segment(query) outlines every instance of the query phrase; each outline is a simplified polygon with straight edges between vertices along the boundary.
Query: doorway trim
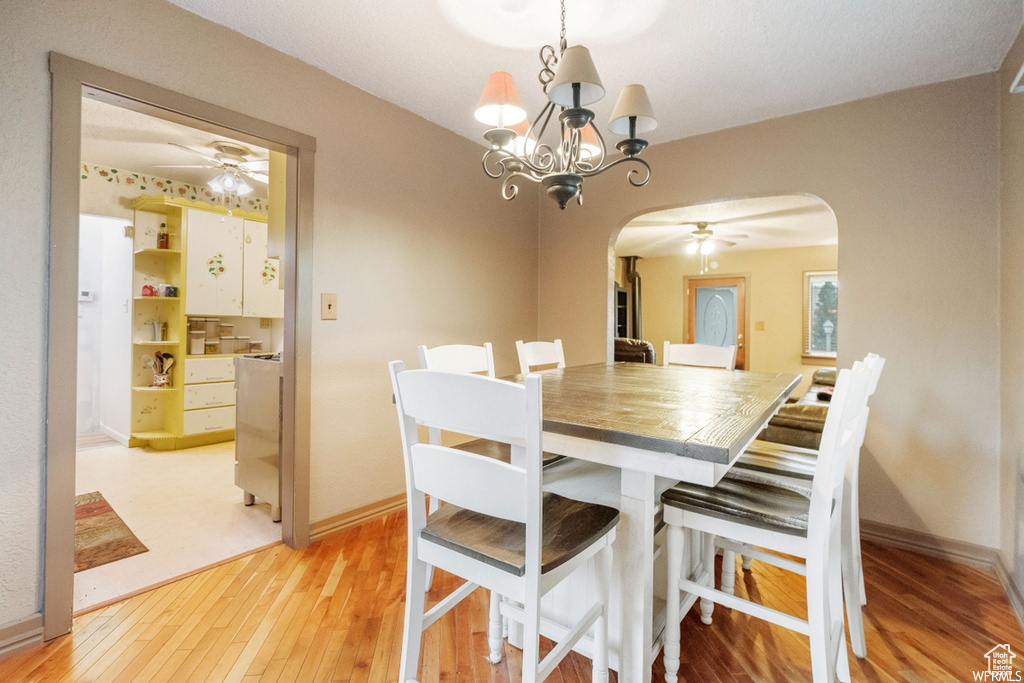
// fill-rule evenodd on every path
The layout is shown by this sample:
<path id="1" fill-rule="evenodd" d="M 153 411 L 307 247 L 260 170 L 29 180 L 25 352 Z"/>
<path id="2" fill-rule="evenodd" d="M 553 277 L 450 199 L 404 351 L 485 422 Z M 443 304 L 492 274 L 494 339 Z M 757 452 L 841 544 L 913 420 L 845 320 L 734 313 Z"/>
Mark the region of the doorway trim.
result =
<path id="1" fill-rule="evenodd" d="M 749 273 L 728 275 L 692 275 L 684 276 L 684 297 L 685 307 L 684 318 L 685 338 L 687 343 L 695 343 L 695 308 L 694 304 L 696 287 L 705 286 L 737 286 L 737 305 L 743 309 L 737 311 L 737 358 L 736 369 L 749 369 L 749 314 L 750 310 L 749 299 Z M 742 324 L 741 330 L 738 324 Z"/>
<path id="2" fill-rule="evenodd" d="M 282 536 L 285 543 L 294 548 L 309 545 L 309 491 L 312 288 L 313 184 L 315 138 L 53 52 L 48 56 L 51 79 L 51 137 L 46 390 L 44 546 L 43 551 L 43 636 L 45 641 L 70 632 L 72 623 L 74 576 L 75 421 L 66 417 L 76 413 L 75 382 L 68 379 L 77 377 L 77 311 L 80 178 L 81 101 L 86 87 L 108 94 L 120 105 L 210 132 L 228 128 L 233 136 L 287 154 L 286 176 L 285 272 L 295 274 L 285 282 L 285 327 L 283 361 L 284 385 L 283 402 L 294 409 L 284 411 L 282 427 Z"/>

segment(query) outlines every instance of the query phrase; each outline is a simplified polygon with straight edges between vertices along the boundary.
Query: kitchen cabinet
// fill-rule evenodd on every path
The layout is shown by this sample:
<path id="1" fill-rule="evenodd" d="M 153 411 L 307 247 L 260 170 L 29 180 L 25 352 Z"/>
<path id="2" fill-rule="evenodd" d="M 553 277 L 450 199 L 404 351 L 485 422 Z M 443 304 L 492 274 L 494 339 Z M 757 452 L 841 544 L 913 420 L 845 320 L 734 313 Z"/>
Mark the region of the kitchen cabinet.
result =
<path id="1" fill-rule="evenodd" d="M 187 242 L 185 308 L 186 315 L 242 316 L 243 282 L 243 235 L 245 222 L 242 218 L 212 213 L 195 209 L 187 209 L 186 236 Z"/>
<path id="2" fill-rule="evenodd" d="M 268 258 L 268 227 L 266 223 L 246 220 L 244 225 L 242 287 L 243 295 L 243 317 L 282 318 L 284 314 L 284 291 L 281 287 L 279 258 Z"/>

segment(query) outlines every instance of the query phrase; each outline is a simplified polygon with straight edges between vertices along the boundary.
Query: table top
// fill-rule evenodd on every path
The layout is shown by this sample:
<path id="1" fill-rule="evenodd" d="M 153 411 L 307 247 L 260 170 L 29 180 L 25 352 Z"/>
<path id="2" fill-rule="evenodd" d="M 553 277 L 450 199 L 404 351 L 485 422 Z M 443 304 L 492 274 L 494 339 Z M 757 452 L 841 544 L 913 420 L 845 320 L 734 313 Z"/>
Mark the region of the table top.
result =
<path id="1" fill-rule="evenodd" d="M 617 363 L 578 366 L 542 372 L 544 431 L 724 464 L 729 464 L 744 446 L 756 435 L 798 384 L 802 376 L 796 374 L 751 372 L 680 366 L 660 366 L 638 363 Z M 521 382 L 524 376 L 514 378 Z"/>

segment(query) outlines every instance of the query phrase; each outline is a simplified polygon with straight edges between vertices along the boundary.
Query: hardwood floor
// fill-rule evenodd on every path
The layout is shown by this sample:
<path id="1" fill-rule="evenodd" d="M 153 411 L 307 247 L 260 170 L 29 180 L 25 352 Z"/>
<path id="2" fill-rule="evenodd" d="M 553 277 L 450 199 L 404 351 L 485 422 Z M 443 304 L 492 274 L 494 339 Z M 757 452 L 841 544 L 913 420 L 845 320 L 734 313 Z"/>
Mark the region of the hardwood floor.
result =
<path id="1" fill-rule="evenodd" d="M 0 681 L 397 681 L 404 587 L 405 514 L 400 512 L 333 535 L 299 552 L 276 546 L 76 618 L 72 634 L 0 660 Z M 1024 661 L 1024 637 L 995 578 L 961 565 L 872 544 L 864 544 L 868 602 L 865 612 L 869 658 L 850 661 L 854 681 L 965 681 L 987 666 L 984 653 L 1004 642 Z M 681 681 L 809 681 L 808 639 L 772 625 L 717 606 L 712 626 L 704 626 L 693 611 L 684 618 Z M 518 650 L 506 645 L 504 660 L 496 666 L 486 662 L 486 595 L 480 589 L 425 633 L 420 681 L 518 681 L 520 662 Z M 802 579 L 757 562 L 752 572 L 737 571 L 737 592 L 799 614 L 803 609 Z M 548 681 L 589 681 L 589 660 L 572 653 Z M 437 599 L 458 582 L 438 571 L 432 595 Z M 664 671 L 660 659 L 654 665 L 654 681 L 660 681 Z"/>

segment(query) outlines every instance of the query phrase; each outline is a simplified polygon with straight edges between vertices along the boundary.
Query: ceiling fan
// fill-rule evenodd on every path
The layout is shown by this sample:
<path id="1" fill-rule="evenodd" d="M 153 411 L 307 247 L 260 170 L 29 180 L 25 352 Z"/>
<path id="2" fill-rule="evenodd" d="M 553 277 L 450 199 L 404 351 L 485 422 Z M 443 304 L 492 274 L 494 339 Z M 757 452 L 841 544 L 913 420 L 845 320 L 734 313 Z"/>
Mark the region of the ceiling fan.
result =
<path id="1" fill-rule="evenodd" d="M 740 233 L 717 237 L 712 230 L 708 228 L 709 222 L 699 222 L 682 223 L 678 225 L 694 225 L 697 229 L 691 232 L 691 237 L 686 240 L 686 253 L 691 254 L 699 254 L 700 260 L 700 275 L 706 274 L 709 269 L 708 256 L 719 246 L 731 247 L 736 245 L 735 239 L 747 239 L 748 235 Z"/>
<path id="2" fill-rule="evenodd" d="M 715 223 L 701 221 L 697 222 L 680 223 L 679 225 L 694 225 L 698 229 L 691 231 L 691 237 L 684 242 L 688 245 L 686 249 L 688 253 L 709 253 L 719 246 L 731 247 L 736 245 L 735 239 L 745 239 L 750 236 L 741 233 L 725 235 L 720 237 L 715 235 L 713 230 L 707 227 Z"/>
<path id="3" fill-rule="evenodd" d="M 198 155 L 213 165 L 164 165 L 156 167 L 163 168 L 217 168 L 222 170 L 228 175 L 240 180 L 239 175 L 243 175 L 258 182 L 266 184 L 270 181 L 267 173 L 269 166 L 269 159 L 249 159 L 254 153 L 248 148 L 234 143 L 223 141 L 216 141 L 210 144 L 217 151 L 212 158 L 203 152 L 174 142 L 168 144 Z M 230 180 L 224 186 L 224 190 L 231 191 Z M 215 180 L 224 178 L 223 174 Z"/>

